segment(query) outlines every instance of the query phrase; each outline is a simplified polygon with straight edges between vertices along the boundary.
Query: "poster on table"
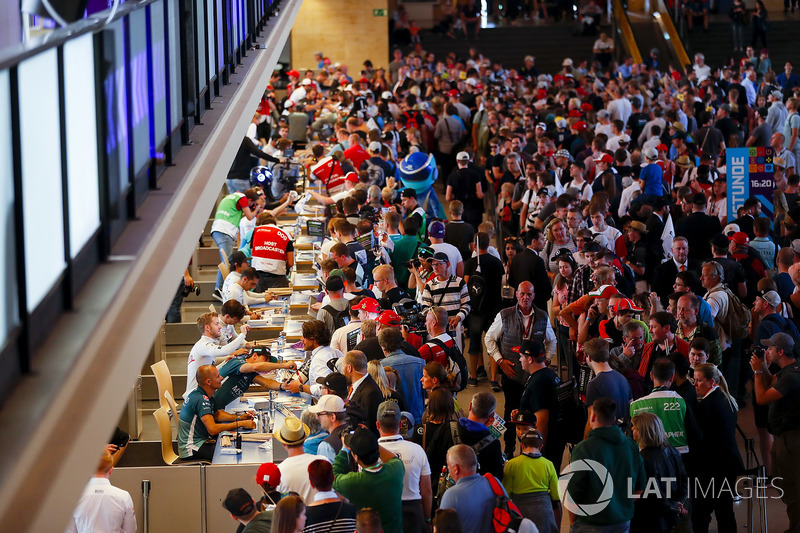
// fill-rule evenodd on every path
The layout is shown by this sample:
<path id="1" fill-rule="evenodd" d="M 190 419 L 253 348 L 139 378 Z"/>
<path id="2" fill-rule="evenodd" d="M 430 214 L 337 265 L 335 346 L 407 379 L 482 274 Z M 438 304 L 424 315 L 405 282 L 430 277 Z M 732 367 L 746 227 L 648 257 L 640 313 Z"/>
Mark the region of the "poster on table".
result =
<path id="1" fill-rule="evenodd" d="M 773 147 L 750 147 L 748 148 L 727 148 L 726 154 L 727 206 L 728 221 L 731 222 L 737 218 L 737 209 L 741 207 L 748 197 L 755 197 L 762 203 L 762 215 L 772 219 L 774 214 L 773 195 L 775 186 L 773 160 L 775 156 Z"/>

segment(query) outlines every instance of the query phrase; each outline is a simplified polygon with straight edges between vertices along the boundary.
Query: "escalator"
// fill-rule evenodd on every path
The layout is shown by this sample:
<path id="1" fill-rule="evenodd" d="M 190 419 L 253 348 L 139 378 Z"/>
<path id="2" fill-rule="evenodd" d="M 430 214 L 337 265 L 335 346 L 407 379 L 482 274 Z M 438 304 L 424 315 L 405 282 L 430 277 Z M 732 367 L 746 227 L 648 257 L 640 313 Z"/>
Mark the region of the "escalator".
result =
<path id="1" fill-rule="evenodd" d="M 666 70 L 669 64 L 682 72 L 682 67 L 691 63 L 681 42 L 671 17 L 662 0 L 645 0 L 641 6 L 644 9 L 624 9 L 621 0 L 614 0 L 612 4 L 614 13 L 616 40 L 621 43 L 627 54 L 633 57 L 635 63 L 640 63 L 649 56 L 652 49 L 658 49 L 659 70 Z M 629 8 L 640 7 L 632 0 L 629 4 Z"/>

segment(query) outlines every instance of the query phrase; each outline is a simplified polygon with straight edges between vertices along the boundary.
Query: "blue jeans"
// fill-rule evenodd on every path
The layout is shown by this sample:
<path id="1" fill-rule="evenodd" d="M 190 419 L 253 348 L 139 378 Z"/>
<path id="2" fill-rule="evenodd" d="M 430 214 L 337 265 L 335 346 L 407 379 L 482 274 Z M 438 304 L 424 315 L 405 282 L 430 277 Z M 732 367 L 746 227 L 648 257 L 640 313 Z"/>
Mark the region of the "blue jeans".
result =
<path id="1" fill-rule="evenodd" d="M 226 182 L 229 194 L 233 194 L 235 192 L 239 192 L 243 193 L 252 186 L 251 185 L 250 181 L 246 179 L 227 179 Z"/>
<path id="2" fill-rule="evenodd" d="M 235 242 L 234 238 L 226 234 L 216 231 L 211 233 L 211 235 L 220 250 L 220 262 L 225 261 L 222 254 L 223 250 L 227 258 L 231 256 Z M 215 289 L 221 289 L 224 282 L 221 272 L 218 271 L 215 287 Z"/>

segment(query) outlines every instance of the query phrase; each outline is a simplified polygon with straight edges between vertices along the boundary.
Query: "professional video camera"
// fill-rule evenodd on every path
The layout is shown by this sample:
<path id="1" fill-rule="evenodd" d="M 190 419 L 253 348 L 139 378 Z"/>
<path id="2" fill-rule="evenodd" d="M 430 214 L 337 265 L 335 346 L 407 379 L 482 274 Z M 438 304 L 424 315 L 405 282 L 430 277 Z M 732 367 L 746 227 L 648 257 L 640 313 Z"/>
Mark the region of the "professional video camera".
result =
<path id="1" fill-rule="evenodd" d="M 399 302 L 392 304 L 392 308 L 401 318 L 401 325 L 407 327 L 409 333 L 414 333 L 423 337 L 427 335 L 427 332 L 425 323 L 426 319 L 421 306 L 417 301 L 410 299 L 404 299 Z"/>

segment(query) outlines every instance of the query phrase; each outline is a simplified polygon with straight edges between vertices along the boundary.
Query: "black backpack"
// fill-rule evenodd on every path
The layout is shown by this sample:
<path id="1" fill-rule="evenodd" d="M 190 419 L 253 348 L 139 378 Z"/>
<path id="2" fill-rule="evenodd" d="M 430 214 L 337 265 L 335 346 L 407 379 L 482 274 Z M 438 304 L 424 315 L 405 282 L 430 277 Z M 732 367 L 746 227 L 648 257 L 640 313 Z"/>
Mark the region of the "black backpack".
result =
<path id="1" fill-rule="evenodd" d="M 484 299 L 487 288 L 487 281 L 481 271 L 480 259 L 480 255 L 476 255 L 477 267 L 475 272 L 470 274 L 467 286 L 470 298 L 470 304 L 473 312 L 480 310 Z M 478 249 L 478 242 L 477 235 L 476 233 L 475 244 L 476 252 Z"/>
<path id="2" fill-rule="evenodd" d="M 454 342 L 452 347 L 448 347 L 444 342 L 436 338 L 432 338 L 430 342 L 440 347 L 444 352 L 448 359 L 448 374 L 455 374 L 457 379 L 455 385 L 458 392 L 462 391 L 466 388 L 468 380 L 468 367 L 465 357 Z"/>
<path id="3" fill-rule="evenodd" d="M 322 309 L 326 310 L 333 318 L 334 322 L 334 330 L 338 329 L 347 325 L 350 321 L 349 306 L 342 310 L 341 311 L 334 308 L 332 305 L 329 304 L 322 308 Z"/>
<path id="4" fill-rule="evenodd" d="M 580 391 L 575 379 L 571 379 L 562 382 L 557 386 L 555 391 L 559 407 L 559 415 L 557 421 L 557 425 L 560 435 L 567 443 L 576 444 L 583 440 L 585 426 L 588 416 L 588 412 L 586 406 L 580 397 Z"/>

